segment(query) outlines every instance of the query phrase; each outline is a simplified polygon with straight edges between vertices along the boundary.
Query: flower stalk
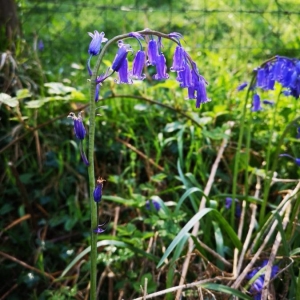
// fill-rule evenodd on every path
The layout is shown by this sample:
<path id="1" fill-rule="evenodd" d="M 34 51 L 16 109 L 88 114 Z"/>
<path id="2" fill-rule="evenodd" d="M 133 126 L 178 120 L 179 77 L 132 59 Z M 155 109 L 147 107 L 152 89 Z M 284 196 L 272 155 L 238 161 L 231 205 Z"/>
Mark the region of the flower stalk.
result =
<path id="1" fill-rule="evenodd" d="M 98 207 L 99 203 L 95 201 L 94 197 L 95 183 L 94 158 L 95 134 L 96 101 L 98 100 L 99 92 L 99 84 L 116 71 L 119 73 L 119 83 L 131 83 L 131 78 L 127 77 L 127 64 L 126 52 L 131 50 L 121 41 L 128 38 L 135 38 L 139 40 L 146 36 L 157 36 L 160 45 L 162 38 L 168 39 L 180 46 L 180 41 L 181 35 L 177 33 L 165 34 L 150 29 L 146 29 L 141 31 L 119 35 L 107 41 L 103 38 L 104 34 L 100 37 L 96 32 L 92 36 L 95 40 L 91 43 L 92 47 L 89 51 L 90 55 L 94 56 L 99 53 L 93 70 L 91 70 L 90 65 L 91 56 L 88 60 L 88 72 L 91 76 L 90 87 L 90 100 L 89 106 L 90 108 L 89 121 L 88 159 L 89 163 L 88 171 L 91 219 L 91 247 L 90 256 L 91 262 L 90 285 L 90 300 L 97 300 L 97 234 L 104 232 L 101 226 L 105 224 L 98 225 Z M 109 46 L 119 41 L 119 51 L 120 57 L 116 56 L 112 69 L 112 73 L 99 78 L 98 73 L 104 56 Z M 197 101 L 197 108 L 200 103 L 206 102 L 206 95 L 198 85 L 203 84 L 203 86 L 207 83 L 198 72 L 196 65 L 192 60 L 188 54 L 185 54 L 186 61 L 189 63 L 197 78 L 197 83 L 194 85 L 197 90 Z M 166 71 L 164 55 L 160 54 L 162 59 L 157 70 L 158 74 L 155 79 L 164 79 L 168 78 Z M 145 61 L 145 56 L 139 58 L 135 65 L 136 69 L 132 70 L 133 75 L 139 79 L 144 79 L 144 75 L 141 75 L 142 69 L 139 64 Z M 96 42 L 98 38 L 98 43 L 107 42 L 101 49 Z M 124 72 L 121 69 L 126 68 Z M 123 76 L 126 79 L 122 80 Z"/>

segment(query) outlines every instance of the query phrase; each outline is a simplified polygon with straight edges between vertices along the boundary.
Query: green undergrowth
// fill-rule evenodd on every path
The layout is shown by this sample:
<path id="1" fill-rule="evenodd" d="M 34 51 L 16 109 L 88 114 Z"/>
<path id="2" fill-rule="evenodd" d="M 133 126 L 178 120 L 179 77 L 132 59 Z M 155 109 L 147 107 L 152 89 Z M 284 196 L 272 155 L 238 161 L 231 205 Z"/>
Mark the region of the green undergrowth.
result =
<path id="1" fill-rule="evenodd" d="M 299 101 L 281 94 L 279 85 L 274 92 L 261 93 L 262 99 L 275 100 L 276 106 L 264 106 L 262 111 L 251 113 L 251 92 L 244 112 L 247 91 L 236 92 L 236 88 L 242 81 L 251 81 L 253 69 L 278 52 L 253 50 L 250 55 L 224 48 L 226 35 L 235 36 L 225 20 L 221 30 L 211 17 L 206 20 L 206 31 L 214 29 L 215 35 L 211 40 L 220 42 L 218 50 L 199 47 L 191 32 L 199 27 L 196 15 L 191 20 L 176 13 L 171 29 L 186 31 L 185 42 L 195 41 L 188 53 L 196 60 L 201 72 L 209 83 L 208 92 L 211 101 L 196 109 L 194 101 L 185 100 L 186 92 L 179 87 L 172 72 L 167 82 L 156 82 L 151 79 L 153 69 L 148 70 L 147 79 L 129 86 L 116 84 L 113 79 L 107 80 L 101 88 L 101 98 L 97 105 L 95 152 L 95 174 L 106 179 L 100 211 L 100 223 L 108 222 L 105 234 L 99 235 L 98 257 L 99 299 L 133 299 L 141 296 L 147 278 L 147 294 L 178 286 L 193 226 L 200 221 L 199 233 L 193 238 L 194 248 L 185 281 L 187 284 L 207 279 L 214 279 L 209 282 L 202 282 L 184 292 L 184 299 L 197 299 L 202 292 L 203 299 L 229 299 L 233 294 L 240 299 L 253 299 L 248 291 L 250 281 L 244 278 L 238 288 L 233 287 L 234 250 L 238 249 L 240 255 L 251 223 L 253 230 L 250 236 L 250 243 L 238 275 L 243 271 L 265 240 L 266 245 L 251 269 L 258 266 L 269 257 L 277 237 L 281 239 L 274 263 L 279 266 L 280 272 L 272 282 L 272 288 L 278 299 L 298 299 L 300 293 L 299 272 L 299 197 L 297 188 L 299 169 L 291 159 L 277 156 L 283 152 L 300 158 L 298 131 Z M 9 292 L 8 299 L 83 299 L 88 293 L 89 269 L 90 215 L 88 197 L 87 170 L 80 158 L 79 145 L 74 136 L 72 123 L 67 113 L 84 110 L 84 124 L 88 131 L 88 88 L 84 57 L 75 58 L 75 49 L 64 58 L 63 64 L 67 69 L 59 73 L 58 66 L 49 64 L 48 52 L 41 54 L 31 52 L 13 57 L 18 63 L 17 74 L 20 85 L 1 92 L 1 96 L 0 161 L 2 171 L 0 176 L 1 282 L 0 295 Z M 225 197 L 235 197 L 239 206 L 245 205 L 242 226 L 234 211 L 225 208 Z M 204 192 L 218 153 L 224 140 L 226 144 L 208 195 Z M 158 202 L 162 208 L 158 211 L 153 207 L 146 209 L 146 201 L 151 199 Z M 164 50 L 170 67 L 173 48 L 167 43 Z M 110 51 L 102 71 L 109 65 L 115 54 L 115 49 Z M 251 33 L 242 35 L 244 44 L 253 41 Z M 175 299 L 175 291 L 155 299 Z M 22 55 L 30 57 L 27 70 L 22 62 Z M 297 43 L 287 34 L 283 42 Z M 114 34 L 117 29 L 109 23 L 111 29 L 106 36 Z M 290 201 L 290 213 L 281 208 Z M 80 22 L 91 31 L 98 28 L 92 28 L 84 21 Z M 267 239 L 271 226 L 275 226 L 274 233 Z M 287 194 L 294 190 L 296 194 L 284 200 Z M 205 201 L 205 208 L 199 212 L 201 201 Z M 251 30 L 260 30 L 256 22 Z M 290 221 L 283 227 L 285 215 Z M 32 72 L 38 65 L 41 73 Z M 253 207 L 257 210 L 251 222 Z M 242 123 L 245 131 L 240 137 Z M 229 136 L 230 122 L 234 122 Z M 41 60 L 36 60 L 36 54 L 41 56 Z M 55 29 L 60 28 L 58 19 Z M 270 181 L 272 169 L 274 180 Z M 86 33 L 82 28 L 80 36 Z M 275 47 L 275 41 L 268 42 Z"/>

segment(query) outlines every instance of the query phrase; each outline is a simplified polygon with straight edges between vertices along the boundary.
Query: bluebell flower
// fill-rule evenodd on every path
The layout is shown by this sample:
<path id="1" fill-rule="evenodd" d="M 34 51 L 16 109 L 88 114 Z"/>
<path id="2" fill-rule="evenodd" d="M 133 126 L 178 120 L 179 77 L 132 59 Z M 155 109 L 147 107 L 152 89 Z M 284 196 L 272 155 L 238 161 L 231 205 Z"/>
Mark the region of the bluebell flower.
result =
<path id="1" fill-rule="evenodd" d="M 241 215 L 241 206 L 238 200 L 236 198 L 235 201 L 236 204 L 235 209 L 235 216 L 239 218 Z M 226 197 L 225 200 L 225 207 L 226 209 L 230 209 L 231 205 L 232 205 L 232 200 L 234 200 L 230 197 Z"/>
<path id="2" fill-rule="evenodd" d="M 188 86 L 188 99 L 196 99 L 196 108 L 200 107 L 200 104 L 205 103 L 210 101 L 207 96 L 206 89 L 207 81 L 200 75 L 199 74 L 196 66 L 193 62 L 191 73 L 192 82 L 192 86 Z"/>
<path id="3" fill-rule="evenodd" d="M 118 40 L 118 45 L 119 49 L 116 55 L 112 65 L 111 69 L 118 72 L 124 63 L 126 64 L 127 63 L 128 65 L 127 58 L 127 53 L 130 51 L 132 51 L 131 46 L 127 44 L 124 44 L 122 40 L 120 40 L 119 42 Z"/>
<path id="4" fill-rule="evenodd" d="M 43 51 L 44 49 L 44 44 L 42 40 L 39 40 L 38 43 L 38 49 L 39 51 Z"/>
<path id="5" fill-rule="evenodd" d="M 179 83 L 180 83 L 180 87 L 184 88 L 188 88 L 193 86 L 192 75 L 190 68 L 188 64 L 185 64 L 185 69 L 182 71 L 177 72 L 177 78 L 176 78 Z M 194 99 L 195 97 L 191 98 Z"/>
<path id="6" fill-rule="evenodd" d="M 85 138 L 86 132 L 84 125 L 83 126 L 82 115 L 81 117 L 82 112 L 79 112 L 78 114 L 78 118 L 72 111 L 70 114 L 69 112 L 68 118 L 72 118 L 74 123 L 74 132 L 77 138 L 81 140 L 83 140 Z"/>
<path id="7" fill-rule="evenodd" d="M 159 54 L 158 47 L 156 40 L 150 40 L 148 44 L 148 49 L 147 53 L 148 59 L 147 64 L 155 66 L 157 63 L 158 58 Z"/>
<path id="8" fill-rule="evenodd" d="M 157 74 L 156 74 L 152 77 L 156 80 L 162 80 L 170 78 L 168 77 L 170 76 L 166 73 L 167 69 L 165 56 L 162 54 L 158 55 L 158 56 L 156 60 L 156 68 Z"/>
<path id="9" fill-rule="evenodd" d="M 101 44 L 107 41 L 108 39 L 104 37 L 105 33 L 103 32 L 99 33 L 96 29 L 94 32 L 94 34 L 89 32 L 90 37 L 92 37 L 92 41 L 90 43 L 89 47 L 88 52 L 91 56 L 95 56 L 99 54 L 101 49 Z"/>
<path id="10" fill-rule="evenodd" d="M 173 63 L 171 68 L 169 69 L 174 72 L 177 71 L 177 72 L 182 71 L 185 69 L 186 64 L 185 51 L 181 46 L 177 46 L 174 53 L 173 59 Z"/>
<path id="11" fill-rule="evenodd" d="M 260 96 L 258 94 L 254 94 L 253 96 L 252 109 L 253 112 L 256 112 L 262 109 L 261 105 Z"/>
<path id="12" fill-rule="evenodd" d="M 138 51 L 137 51 L 133 62 L 133 66 L 131 71 L 130 73 L 131 77 L 135 79 L 142 80 L 146 78 L 146 74 L 142 74 L 144 67 L 146 59 L 146 55 L 144 51 L 140 50 Z"/>
<path id="13" fill-rule="evenodd" d="M 128 67 L 128 61 L 126 57 L 122 64 L 120 68 L 118 72 L 119 78 L 120 79 L 115 81 L 119 84 L 123 83 L 124 84 L 132 84 L 132 81 L 129 76 Z"/>
<path id="14" fill-rule="evenodd" d="M 107 229 L 102 227 L 105 226 L 107 224 L 108 224 L 109 221 L 107 221 L 102 224 L 100 224 L 96 227 L 98 228 L 93 229 L 93 232 L 96 234 L 100 234 L 102 233 Z"/>
<path id="15" fill-rule="evenodd" d="M 262 88 L 266 87 L 265 86 L 266 78 L 266 74 L 267 76 L 265 69 L 263 68 L 259 68 L 257 71 L 257 81 L 256 86 Z"/>
<path id="16" fill-rule="evenodd" d="M 105 180 L 100 177 L 99 177 L 96 182 L 96 186 L 93 193 L 94 201 L 98 203 L 101 201 L 102 195 L 103 183 Z"/>
<path id="17" fill-rule="evenodd" d="M 83 149 L 83 145 L 82 141 L 85 137 L 86 133 L 85 127 L 84 127 L 81 114 L 83 112 L 79 112 L 78 114 L 78 118 L 72 111 L 70 114 L 69 112 L 68 118 L 72 118 L 74 123 L 74 131 L 76 136 L 80 141 L 80 154 L 83 161 L 88 167 L 89 165 L 89 163 L 87 158 Z"/>
<path id="18" fill-rule="evenodd" d="M 156 211 L 159 211 L 161 207 L 159 203 L 160 202 L 158 202 L 154 200 L 147 200 L 145 206 L 145 207 L 147 210 L 151 210 L 152 207 L 154 207 Z"/>
<path id="19" fill-rule="evenodd" d="M 261 298 L 262 291 L 264 282 L 265 274 L 261 274 L 251 285 L 249 291 L 254 297 L 253 299 L 258 300 L 262 299 Z M 261 265 L 253 270 L 247 274 L 246 279 L 250 280 L 251 279 L 256 275 L 258 271 L 267 265 L 268 261 L 269 260 L 264 260 Z M 279 272 L 279 268 L 277 265 L 273 265 L 271 271 L 271 279 L 275 277 L 275 275 Z"/>
<path id="20" fill-rule="evenodd" d="M 244 82 L 240 84 L 236 89 L 237 91 L 241 91 L 245 89 L 248 85 L 248 83 L 246 82 Z"/>
<path id="21" fill-rule="evenodd" d="M 288 154 L 280 154 L 279 157 L 288 157 L 294 160 L 295 164 L 298 166 L 300 166 L 300 158 L 295 158 L 292 156 Z"/>
<path id="22" fill-rule="evenodd" d="M 199 75 L 199 79 L 198 83 L 195 87 L 197 95 L 196 96 L 196 108 L 199 108 L 201 104 L 205 103 L 210 101 L 210 100 L 207 96 L 206 88 L 206 84 L 207 84 L 205 80 L 202 76 Z"/>

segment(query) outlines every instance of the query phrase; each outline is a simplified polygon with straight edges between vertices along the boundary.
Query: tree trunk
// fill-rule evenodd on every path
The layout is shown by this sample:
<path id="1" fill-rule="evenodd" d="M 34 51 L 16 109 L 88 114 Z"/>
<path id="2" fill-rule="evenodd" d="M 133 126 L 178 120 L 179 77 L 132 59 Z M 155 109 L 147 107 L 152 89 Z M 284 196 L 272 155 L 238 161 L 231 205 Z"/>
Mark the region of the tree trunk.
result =
<path id="1" fill-rule="evenodd" d="M 17 6 L 14 0 L 0 0 L 0 52 L 7 50 L 14 52 L 15 48 L 15 44 L 17 40 L 20 36 L 20 24 L 18 19 L 17 10 Z"/>

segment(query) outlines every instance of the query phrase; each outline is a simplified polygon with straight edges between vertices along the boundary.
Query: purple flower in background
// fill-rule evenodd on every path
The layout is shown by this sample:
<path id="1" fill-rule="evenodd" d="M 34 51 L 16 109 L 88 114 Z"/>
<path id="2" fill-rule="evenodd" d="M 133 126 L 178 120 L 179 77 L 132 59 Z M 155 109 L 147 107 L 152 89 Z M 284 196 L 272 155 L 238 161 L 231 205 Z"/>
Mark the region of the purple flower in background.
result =
<path id="1" fill-rule="evenodd" d="M 147 210 L 151 210 L 153 206 L 153 209 L 154 207 L 156 211 L 159 211 L 161 207 L 159 203 L 160 202 L 158 202 L 154 200 L 147 200 L 145 206 L 145 207 Z"/>
<path id="2" fill-rule="evenodd" d="M 275 104 L 274 101 L 268 100 L 263 100 L 262 102 L 265 104 L 272 106 Z"/>
<path id="3" fill-rule="evenodd" d="M 158 56 L 159 56 L 158 45 L 156 41 L 157 40 L 150 40 L 148 44 L 148 49 L 147 53 L 148 59 L 147 64 L 155 66 L 157 64 Z"/>
<path id="4" fill-rule="evenodd" d="M 94 201 L 98 203 L 101 201 L 102 195 L 103 183 L 105 180 L 100 177 L 97 179 L 96 186 L 93 193 Z"/>
<path id="5" fill-rule="evenodd" d="M 43 51 L 44 49 L 44 44 L 42 40 L 39 40 L 38 43 L 38 49 L 39 51 Z"/>
<path id="6" fill-rule="evenodd" d="M 156 61 L 156 66 L 157 74 L 156 74 L 152 77 L 156 80 L 162 80 L 170 78 L 168 77 L 170 76 L 166 73 L 167 69 L 165 56 L 163 54 L 159 54 Z"/>
<path id="7" fill-rule="evenodd" d="M 254 297 L 253 299 L 258 300 L 260 300 L 264 282 L 265 274 L 261 274 L 251 285 L 249 291 Z M 249 280 L 253 278 L 259 271 L 261 269 L 265 267 L 268 263 L 268 261 L 266 260 L 264 260 L 261 265 L 250 272 L 249 271 L 248 275 L 245 277 Z M 275 266 L 272 266 L 271 275 L 271 279 L 275 277 L 275 275 L 279 272 L 279 268 L 277 265 L 273 265 Z"/>
<path id="8" fill-rule="evenodd" d="M 287 96 L 292 96 L 297 99 L 299 98 L 300 94 L 300 62 L 297 60 L 284 57 L 277 56 L 274 60 L 270 61 L 262 67 L 258 68 L 257 71 L 256 86 L 261 88 L 265 90 L 274 90 L 275 82 L 280 83 L 285 89 L 282 93 Z"/>
<path id="9" fill-rule="evenodd" d="M 300 139 L 300 127 L 297 128 L 297 133 L 296 138 L 299 139 Z"/>
<path id="10" fill-rule="evenodd" d="M 295 164 L 298 166 L 300 166 L 300 158 L 295 158 L 292 156 L 288 154 L 280 154 L 279 157 L 288 157 L 294 160 Z"/>
<path id="11" fill-rule="evenodd" d="M 130 73 L 131 77 L 135 79 L 142 80 L 146 78 L 145 74 L 142 74 L 143 69 L 145 64 L 146 59 L 146 55 L 144 51 L 140 50 L 138 52 L 137 50 L 133 63 L 133 65 L 132 69 Z"/>
<path id="12" fill-rule="evenodd" d="M 107 41 L 108 39 L 104 37 L 105 33 L 103 32 L 99 33 L 96 29 L 94 32 L 94 34 L 89 32 L 90 37 L 92 37 L 92 41 L 90 43 L 89 47 L 88 52 L 91 56 L 95 56 L 99 54 L 101 49 L 101 43 L 103 43 Z"/>
<path id="13" fill-rule="evenodd" d="M 240 84 L 236 89 L 237 91 L 241 91 L 245 89 L 248 85 L 248 83 L 246 82 L 244 82 Z"/>
<path id="14" fill-rule="evenodd" d="M 238 200 L 236 198 L 235 201 L 236 205 L 235 210 L 236 210 L 235 212 L 235 216 L 239 218 L 241 215 L 241 206 Z M 232 200 L 234 200 L 230 197 L 226 197 L 225 200 L 225 207 L 226 209 L 230 209 L 230 208 L 232 204 Z"/>
<path id="15" fill-rule="evenodd" d="M 127 44 L 124 44 L 122 40 L 120 40 L 119 42 L 118 40 L 118 45 L 119 49 L 116 55 L 112 65 L 111 69 L 118 72 L 123 65 L 123 64 L 127 64 L 128 65 L 127 57 L 127 53 L 130 51 L 132 51 L 131 48 L 131 46 Z"/>
<path id="16" fill-rule="evenodd" d="M 68 118 L 72 118 L 74 123 L 74 130 L 75 134 L 78 139 L 83 140 L 85 138 L 86 132 L 85 128 L 82 121 L 82 116 L 80 115 L 84 112 L 79 112 L 77 118 L 76 116 L 72 111 L 70 114 L 69 112 Z"/>
<path id="17" fill-rule="evenodd" d="M 260 96 L 258 94 L 254 94 L 253 96 L 252 109 L 253 112 L 256 112 L 262 109 L 261 105 Z"/>
<path id="18" fill-rule="evenodd" d="M 174 72 L 175 71 L 179 72 L 184 70 L 186 65 L 185 57 L 185 53 L 184 49 L 181 46 L 177 46 L 175 50 L 175 52 L 173 58 L 173 63 L 171 68 L 169 69 Z"/>

